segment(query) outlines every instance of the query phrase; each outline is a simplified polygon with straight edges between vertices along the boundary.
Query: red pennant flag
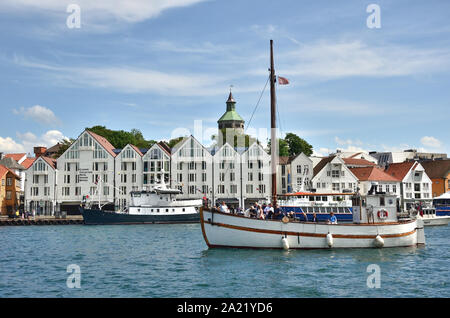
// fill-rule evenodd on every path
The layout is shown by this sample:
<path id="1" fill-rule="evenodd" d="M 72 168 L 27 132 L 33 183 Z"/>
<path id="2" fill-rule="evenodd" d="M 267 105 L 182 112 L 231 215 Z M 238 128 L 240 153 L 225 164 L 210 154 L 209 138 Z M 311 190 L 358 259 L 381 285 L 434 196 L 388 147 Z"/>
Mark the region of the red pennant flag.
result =
<path id="1" fill-rule="evenodd" d="M 281 85 L 285 85 L 289 84 L 289 83 L 288 79 L 284 78 L 285 77 L 278 76 L 278 84 Z"/>

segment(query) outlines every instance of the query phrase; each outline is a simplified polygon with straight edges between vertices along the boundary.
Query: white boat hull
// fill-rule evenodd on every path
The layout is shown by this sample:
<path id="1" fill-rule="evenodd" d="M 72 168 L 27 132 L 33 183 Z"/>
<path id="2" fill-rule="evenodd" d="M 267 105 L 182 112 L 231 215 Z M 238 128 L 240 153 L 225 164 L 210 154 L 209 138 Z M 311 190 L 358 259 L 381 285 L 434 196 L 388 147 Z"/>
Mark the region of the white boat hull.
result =
<path id="1" fill-rule="evenodd" d="M 450 221 L 450 216 L 437 216 L 428 218 L 426 217 L 422 218 L 425 227 L 426 226 L 431 226 L 448 225 Z"/>
<path id="2" fill-rule="evenodd" d="M 264 220 L 205 210 L 201 209 L 200 216 L 203 235 L 206 243 L 210 248 L 219 247 L 252 248 L 286 249 L 286 241 L 289 249 L 323 249 L 332 248 L 372 248 L 379 247 L 376 239 L 378 235 L 383 239 L 383 247 L 398 247 L 415 246 L 425 242 L 423 232 L 423 226 L 417 227 L 422 221 L 415 220 L 385 224 L 332 224 L 305 222 L 292 222 L 286 223 L 276 220 Z M 330 233 L 332 237 L 326 236 Z"/>

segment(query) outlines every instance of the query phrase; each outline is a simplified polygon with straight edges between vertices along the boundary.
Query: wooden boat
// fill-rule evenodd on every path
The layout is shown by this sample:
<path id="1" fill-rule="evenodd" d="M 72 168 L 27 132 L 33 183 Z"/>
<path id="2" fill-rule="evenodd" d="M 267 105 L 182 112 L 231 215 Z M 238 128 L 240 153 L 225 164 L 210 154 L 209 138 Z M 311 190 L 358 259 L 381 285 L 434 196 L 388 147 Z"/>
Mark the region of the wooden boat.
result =
<path id="1" fill-rule="evenodd" d="M 304 249 L 335 248 L 372 248 L 414 246 L 425 243 L 424 227 L 422 219 L 414 219 L 403 221 L 397 220 L 396 201 L 395 196 L 384 193 L 369 192 L 365 195 L 355 194 L 352 198 L 352 223 L 332 224 L 321 222 L 300 222 L 286 216 L 279 220 L 272 220 L 260 219 L 220 212 L 217 208 L 209 207 L 201 207 L 200 212 L 201 228 L 205 242 L 211 248 L 223 247 L 242 248 Z M 271 39 L 270 48 L 271 118 L 271 141 L 276 140 L 276 117 L 275 84 L 276 80 L 273 59 L 273 43 Z M 276 142 L 271 142 L 272 176 L 272 202 L 274 206 L 277 202 L 276 169 L 278 157 Z"/>

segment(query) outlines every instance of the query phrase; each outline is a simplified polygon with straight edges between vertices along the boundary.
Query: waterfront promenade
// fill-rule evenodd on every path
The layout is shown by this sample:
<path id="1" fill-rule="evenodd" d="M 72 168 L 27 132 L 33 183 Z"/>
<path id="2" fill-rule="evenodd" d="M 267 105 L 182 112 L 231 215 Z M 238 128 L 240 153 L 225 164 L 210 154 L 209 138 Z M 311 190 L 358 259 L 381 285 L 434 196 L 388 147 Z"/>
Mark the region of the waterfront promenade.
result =
<path id="1" fill-rule="evenodd" d="M 6 226 L 29 225 L 67 225 L 80 224 L 84 224 L 83 216 L 79 215 L 70 215 L 65 217 L 51 216 L 39 216 L 27 218 L 23 219 L 19 217 L 17 218 L 10 218 L 7 216 L 0 216 L 0 226 Z"/>

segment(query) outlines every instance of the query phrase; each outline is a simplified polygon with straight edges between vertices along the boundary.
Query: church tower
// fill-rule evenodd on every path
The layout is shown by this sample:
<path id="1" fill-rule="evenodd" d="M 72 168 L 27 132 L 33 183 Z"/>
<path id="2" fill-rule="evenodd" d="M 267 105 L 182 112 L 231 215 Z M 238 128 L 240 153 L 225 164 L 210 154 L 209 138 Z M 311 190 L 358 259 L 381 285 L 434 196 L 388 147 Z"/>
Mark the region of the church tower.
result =
<path id="1" fill-rule="evenodd" d="M 226 111 L 218 121 L 218 127 L 219 131 L 232 129 L 235 133 L 240 134 L 244 134 L 244 125 L 245 121 L 243 119 L 236 111 L 235 105 L 236 103 L 230 89 L 230 93 L 227 101 L 226 102 L 227 108 L 226 106 Z"/>

